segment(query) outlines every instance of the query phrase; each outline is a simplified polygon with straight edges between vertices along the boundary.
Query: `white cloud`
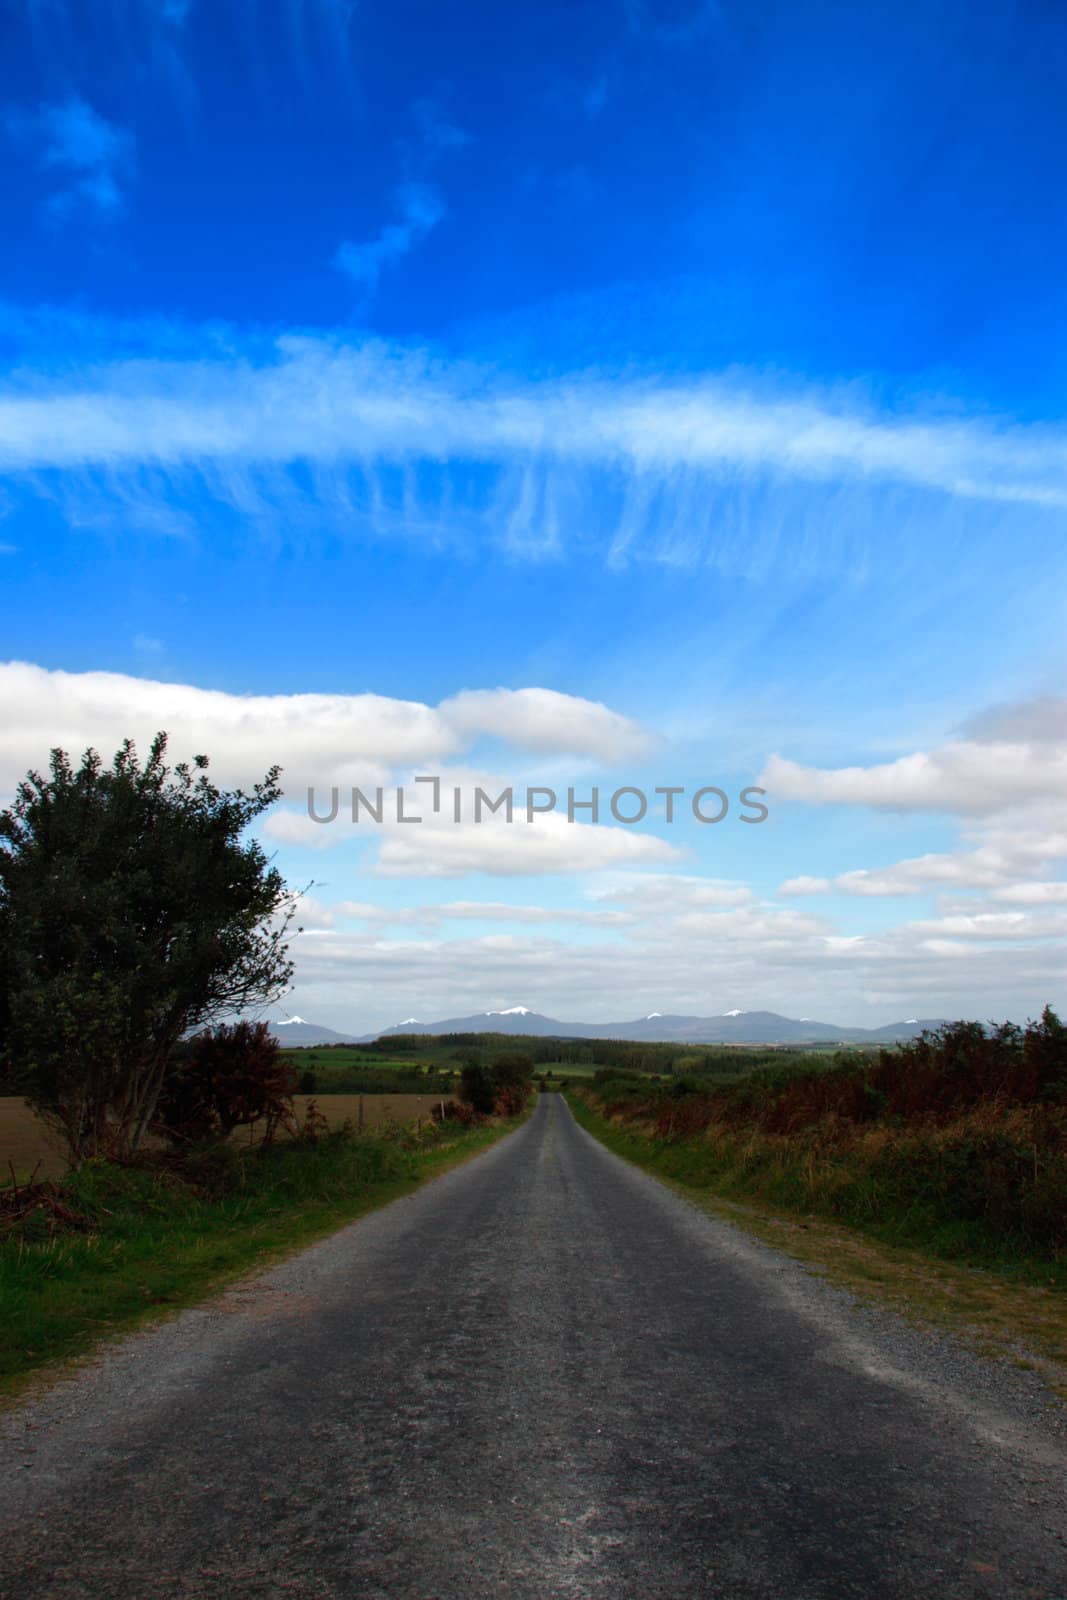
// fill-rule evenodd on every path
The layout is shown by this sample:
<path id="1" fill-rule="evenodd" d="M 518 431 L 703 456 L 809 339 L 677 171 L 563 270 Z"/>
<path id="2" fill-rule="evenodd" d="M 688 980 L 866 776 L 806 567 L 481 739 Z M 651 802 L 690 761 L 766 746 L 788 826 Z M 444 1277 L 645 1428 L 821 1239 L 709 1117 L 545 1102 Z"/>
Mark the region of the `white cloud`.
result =
<path id="1" fill-rule="evenodd" d="M 833 881 L 833 887 L 840 892 L 864 897 L 887 897 L 925 893 L 940 887 L 984 887 L 998 882 L 1008 864 L 997 851 L 979 850 L 959 853 L 933 853 L 899 862 L 885 869 L 857 869 L 840 874 Z"/>
<path id="2" fill-rule="evenodd" d="M 684 911 L 745 906 L 755 902 L 754 892 L 747 884 L 686 874 L 627 874 L 622 872 L 590 890 L 591 897 L 624 905 L 640 915 L 673 914 Z"/>
<path id="3" fill-rule="evenodd" d="M 1067 904 L 1067 882 L 1062 881 L 1052 882 L 1013 883 L 999 886 L 991 891 L 989 898 L 996 901 L 1035 905 Z"/>
<path id="4" fill-rule="evenodd" d="M 969 820 L 961 833 L 960 848 L 905 859 L 879 867 L 848 870 L 833 877 L 798 876 L 780 884 L 779 895 L 823 895 L 832 892 L 863 898 L 911 896 L 937 894 L 943 905 L 945 891 L 983 891 L 987 899 L 1017 903 L 1050 904 L 1067 897 L 1067 886 L 1044 881 L 1067 854 L 1067 829 L 1063 828 L 1060 804 L 1046 801 L 1019 808 L 1017 815 Z M 957 903 L 964 909 L 973 909 L 973 899 Z"/>
<path id="5" fill-rule="evenodd" d="M 772 754 L 758 780 L 777 801 L 795 800 L 818 805 L 847 805 L 899 811 L 936 811 L 969 815 L 989 815 L 1059 797 L 1067 791 L 1067 740 L 1050 729 L 1039 738 L 968 739 L 951 742 L 931 751 L 917 751 L 890 762 L 825 769 L 815 768 Z"/>
<path id="6" fill-rule="evenodd" d="M 963 731 L 967 737 L 986 743 L 995 742 L 1027 743 L 1048 741 L 1067 744 L 1067 697 L 1044 695 L 1005 705 L 995 706 L 969 720 Z"/>
<path id="7" fill-rule="evenodd" d="M 108 758 L 125 737 L 134 737 L 142 751 L 161 727 L 170 734 L 174 759 L 207 752 L 219 781 L 251 784 L 276 762 L 283 766 L 283 781 L 303 804 L 307 785 L 384 785 L 396 769 L 442 762 L 486 735 L 508 739 L 514 748 L 621 759 L 643 744 L 639 726 L 600 704 L 540 689 L 501 690 L 457 696 L 437 707 L 370 694 L 240 695 L 112 673 L 51 671 L 28 663 L 0 663 L 0 697 L 6 709 L 0 729 L 0 789 L 8 793 L 28 769 L 45 765 L 49 749 L 57 744 L 78 756 L 90 744 Z M 300 821 L 319 838 L 336 833 L 304 817 Z M 328 807 L 328 794 L 319 796 L 321 810 Z M 289 825 L 279 819 L 275 838 Z"/>
<path id="8" fill-rule="evenodd" d="M 456 825 L 444 818 L 427 817 L 422 825 L 391 824 L 380 830 L 381 842 L 375 872 L 384 876 L 435 878 L 457 877 L 472 873 L 513 875 L 581 874 L 622 867 L 665 865 L 681 859 L 681 852 L 667 841 L 620 827 L 568 822 L 565 816 L 556 812 L 535 816 L 531 823 L 518 814 L 511 824 L 502 817 L 487 817 L 481 824 L 467 823 Z"/>
<path id="9" fill-rule="evenodd" d="M 548 689 L 466 691 L 441 703 L 441 712 L 462 735 L 490 734 L 531 752 L 566 752 L 614 763 L 648 754 L 653 742 L 649 734 L 630 720 L 593 701 L 578 701 L 574 697 Z"/>
<path id="10" fill-rule="evenodd" d="M 440 906 L 391 907 L 351 901 L 335 908 L 339 923 L 362 924 L 362 931 L 329 930 L 297 953 L 302 1013 L 330 1007 L 337 1024 L 371 1028 L 414 1014 L 427 1020 L 517 1001 L 563 1019 L 622 1020 L 655 1011 L 713 1014 L 738 1006 L 869 1026 L 915 1016 L 1016 1017 L 1038 1014 L 1046 1001 L 1067 1012 L 1063 981 L 1067 896 L 1058 892 L 1013 905 L 972 898 L 931 917 L 868 933 L 847 932 L 830 919 L 760 900 L 749 884 L 684 872 L 604 866 L 587 847 L 595 830 L 588 830 L 578 864 L 580 892 L 595 913 L 621 913 L 622 920 L 584 926 L 578 943 L 548 933 L 561 908 L 459 900 Z M 1041 865 L 1047 844 L 1061 842 L 1048 826 L 1052 812 L 1019 830 L 1020 856 Z M 459 931 L 475 920 L 496 920 L 498 912 L 506 933 L 470 938 Z M 1015 892 L 1021 880 L 1008 877 L 998 887 Z M 990 850 L 1005 843 L 992 826 Z M 431 829 L 421 842 L 430 849 L 437 843 Z M 556 818 L 555 834 L 568 826 Z"/>
<path id="11" fill-rule="evenodd" d="M 434 925 L 442 923 L 480 921 L 512 923 L 518 925 L 558 923 L 592 927 L 621 928 L 632 926 L 636 918 L 626 912 L 605 910 L 589 910 L 566 906 L 516 904 L 506 902 L 460 901 L 404 907 L 361 901 L 342 901 L 332 908 L 334 920 L 359 921 L 383 925 Z"/>
<path id="12" fill-rule="evenodd" d="M 641 502 L 666 486 L 692 504 L 689 521 L 721 469 L 820 483 L 897 483 L 953 496 L 1064 507 L 1067 503 L 1067 464 L 1062 433 L 1049 428 L 919 416 L 880 416 L 832 393 L 803 392 L 786 397 L 740 379 L 658 380 L 584 374 L 533 383 L 469 364 L 436 360 L 426 353 L 335 339 L 284 336 L 270 350 L 235 356 L 232 344 L 213 358 L 116 360 L 47 382 L 10 378 L 0 399 L 0 465 L 12 471 L 79 468 L 126 472 L 155 468 L 235 475 L 303 462 L 327 472 L 349 469 L 368 477 L 380 463 L 489 462 L 502 472 L 499 492 L 523 527 L 522 496 L 536 501 L 538 521 L 567 520 L 569 502 L 578 492 L 574 473 L 595 468 L 623 474 L 630 490 L 630 521 L 621 520 L 615 542 L 620 559 L 636 535 Z M 373 276 L 393 246 L 354 246 L 350 264 L 357 275 Z M 433 205 L 411 215 L 430 219 Z M 217 335 L 201 343 L 219 349 Z"/>
<path id="13" fill-rule="evenodd" d="M 1034 939 L 1063 939 L 1067 934 L 1067 915 L 1040 915 L 1019 911 L 977 911 L 966 913 L 957 913 L 910 924 L 910 931 L 925 937 L 932 936 L 937 938 L 1028 941 Z"/>
<path id="14" fill-rule="evenodd" d="M 460 877 L 475 873 L 505 876 L 589 873 L 622 865 L 664 864 L 679 856 L 673 847 L 656 838 L 625 833 L 619 830 L 577 824 L 568 835 L 540 823 L 476 834 L 461 828 L 450 834 L 439 834 L 431 846 L 423 836 L 417 841 L 393 838 L 382 844 L 377 871 L 382 875 L 430 878 Z"/>
<path id="15" fill-rule="evenodd" d="M 1064 1004 L 1063 951 L 1054 942 L 1015 945 L 1010 939 L 937 938 L 906 930 L 866 939 L 770 926 L 764 936 L 755 931 L 739 938 L 735 924 L 701 932 L 662 930 L 651 939 L 642 926 L 606 941 L 571 943 L 530 932 L 473 938 L 382 938 L 375 932 L 325 932 L 298 946 L 298 1010 L 336 1025 L 370 1030 L 412 1015 L 428 1020 L 519 1002 L 564 1020 L 623 1020 L 655 1011 L 712 1014 L 737 1006 L 872 1026 L 913 1016 L 992 1017 L 1037 1015 L 1045 1002 Z"/>

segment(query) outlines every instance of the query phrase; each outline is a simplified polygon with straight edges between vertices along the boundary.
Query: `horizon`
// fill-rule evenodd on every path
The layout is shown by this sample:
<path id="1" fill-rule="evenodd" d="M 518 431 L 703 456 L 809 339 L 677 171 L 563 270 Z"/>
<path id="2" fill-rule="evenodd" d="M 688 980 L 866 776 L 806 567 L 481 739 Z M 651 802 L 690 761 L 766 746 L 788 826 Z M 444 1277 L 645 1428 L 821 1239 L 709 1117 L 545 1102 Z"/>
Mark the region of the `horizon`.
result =
<path id="1" fill-rule="evenodd" d="M 753 1010 L 738 1008 L 720 1012 L 700 1013 L 650 1013 L 639 1017 L 587 1018 L 557 1018 L 524 1006 L 515 1006 L 503 1009 L 482 1009 L 430 1019 L 411 1016 L 382 1026 L 382 1032 L 390 1032 L 409 1025 L 432 1028 L 475 1018 L 528 1016 L 540 1021 L 558 1022 L 563 1026 L 591 1027 L 634 1024 L 662 1019 L 666 1023 L 673 1021 L 712 1021 L 749 1016 L 768 1016 L 792 1023 L 839 1027 L 843 1030 L 852 1027 L 857 1031 L 865 1031 L 860 1025 L 839 1024 L 826 1017 L 806 1016 L 795 1018 L 764 1008 Z M 940 1024 L 957 1021 L 985 1021 L 1014 1019 L 951 1019 L 932 1014 L 924 1017 L 892 1018 L 873 1025 L 870 1031 L 911 1024 Z M 301 1015 L 267 1016 L 257 1012 L 253 1020 L 266 1022 L 275 1029 L 296 1025 L 327 1028 L 325 1024 Z M 373 1037 L 375 1029 L 339 1028 L 326 1030 L 346 1034 L 358 1034 L 362 1038 Z M 1040 1020 L 1027 1018 L 1027 1022 Z"/>
<path id="2" fill-rule="evenodd" d="M 9 598 L 0 664 L 0 807 L 57 743 L 75 755 L 168 731 L 175 761 L 205 751 L 218 783 L 251 785 L 278 762 L 285 796 L 255 833 L 300 897 L 294 988 L 275 1006 L 344 1032 L 523 1004 L 554 1018 L 716 1014 L 714 1003 L 870 1028 L 913 1016 L 1015 1020 L 1067 1012 L 1067 614 L 1067 428 L 1058 326 L 1067 308 L 1061 260 L 1067 15 L 1041 4 L 781 8 L 704 0 L 606 0 L 508 10 L 471 0 L 443 17 L 421 0 L 382 15 L 324 0 L 294 6 L 17 0 L 8 10 L 0 78 L 8 244 L 0 284 L 0 570 Z M 479 792 L 516 806 L 476 818 Z"/>

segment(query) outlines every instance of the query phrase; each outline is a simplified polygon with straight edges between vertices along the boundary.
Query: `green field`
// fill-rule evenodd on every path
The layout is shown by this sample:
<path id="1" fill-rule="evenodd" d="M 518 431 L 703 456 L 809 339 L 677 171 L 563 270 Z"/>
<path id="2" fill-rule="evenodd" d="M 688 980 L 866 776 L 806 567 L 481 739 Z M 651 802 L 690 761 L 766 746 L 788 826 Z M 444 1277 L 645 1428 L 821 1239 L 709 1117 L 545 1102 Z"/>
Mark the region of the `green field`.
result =
<path id="1" fill-rule="evenodd" d="M 598 1039 L 569 1039 L 517 1034 L 481 1033 L 448 1035 L 398 1035 L 363 1045 L 313 1046 L 286 1050 L 298 1077 L 310 1073 L 316 1093 L 384 1091 L 401 1087 L 407 1092 L 427 1092 L 429 1079 L 436 1091 L 445 1092 L 456 1082 L 465 1060 L 475 1058 L 489 1064 L 500 1055 L 519 1053 L 530 1058 L 537 1078 L 545 1077 L 549 1087 L 566 1080 L 588 1080 L 600 1071 L 619 1070 L 656 1078 L 692 1077 L 722 1080 L 742 1077 L 765 1068 L 799 1064 L 830 1067 L 845 1056 L 860 1060 L 861 1052 L 812 1047 L 727 1045 L 723 1046 Z"/>

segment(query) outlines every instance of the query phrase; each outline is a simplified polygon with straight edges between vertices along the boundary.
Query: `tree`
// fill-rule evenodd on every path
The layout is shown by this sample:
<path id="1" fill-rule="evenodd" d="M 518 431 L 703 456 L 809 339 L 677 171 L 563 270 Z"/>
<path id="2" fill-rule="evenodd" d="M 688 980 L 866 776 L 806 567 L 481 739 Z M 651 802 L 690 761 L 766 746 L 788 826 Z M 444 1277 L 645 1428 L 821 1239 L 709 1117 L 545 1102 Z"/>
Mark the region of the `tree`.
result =
<path id="1" fill-rule="evenodd" d="M 533 1063 L 528 1055 L 515 1052 L 501 1055 L 494 1062 L 491 1073 L 496 1108 L 502 1115 L 509 1116 L 517 1115 L 528 1099 L 533 1075 Z"/>
<path id="2" fill-rule="evenodd" d="M 485 1115 L 493 1114 L 496 1102 L 496 1089 L 490 1071 L 478 1061 L 469 1061 L 462 1069 L 459 1091 L 459 1097 L 462 1102 L 470 1106 L 474 1112 Z"/>
<path id="3" fill-rule="evenodd" d="M 20 1090 L 39 1113 L 63 1134 L 74 1164 L 95 1153 L 125 1158 L 135 1151 L 152 1120 L 174 1045 L 187 1032 L 281 993 L 292 978 L 286 943 L 295 901 L 257 842 L 241 841 L 247 826 L 280 797 L 277 766 L 251 792 L 219 790 L 208 778 L 206 756 L 169 770 L 165 762 L 167 736 L 159 733 L 143 767 L 128 739 L 106 769 L 93 749 L 75 770 L 65 752 L 53 749 L 49 777 L 31 771 L 19 786 L 12 808 L 0 814 L 0 1053 L 13 1063 Z"/>

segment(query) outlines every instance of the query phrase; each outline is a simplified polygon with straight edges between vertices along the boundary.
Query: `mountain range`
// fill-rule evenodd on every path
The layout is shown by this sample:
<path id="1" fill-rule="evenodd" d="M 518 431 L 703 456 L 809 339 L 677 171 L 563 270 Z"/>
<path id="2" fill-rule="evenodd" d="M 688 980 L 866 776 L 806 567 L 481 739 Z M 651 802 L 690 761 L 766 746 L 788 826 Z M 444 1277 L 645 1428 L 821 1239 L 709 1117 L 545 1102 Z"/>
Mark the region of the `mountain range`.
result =
<path id="1" fill-rule="evenodd" d="M 872 1029 L 845 1027 L 809 1018 L 794 1019 L 771 1011 L 735 1009 L 709 1016 L 652 1013 L 630 1021 L 602 1023 L 566 1022 L 518 1006 L 427 1022 L 412 1017 L 379 1032 L 357 1036 L 341 1033 L 297 1017 L 269 1023 L 274 1034 L 290 1047 L 367 1042 L 398 1035 L 492 1032 L 550 1037 L 619 1039 L 640 1042 L 667 1042 L 701 1044 L 799 1044 L 838 1043 L 889 1044 L 912 1038 L 925 1029 L 937 1028 L 945 1018 L 911 1018 Z"/>

